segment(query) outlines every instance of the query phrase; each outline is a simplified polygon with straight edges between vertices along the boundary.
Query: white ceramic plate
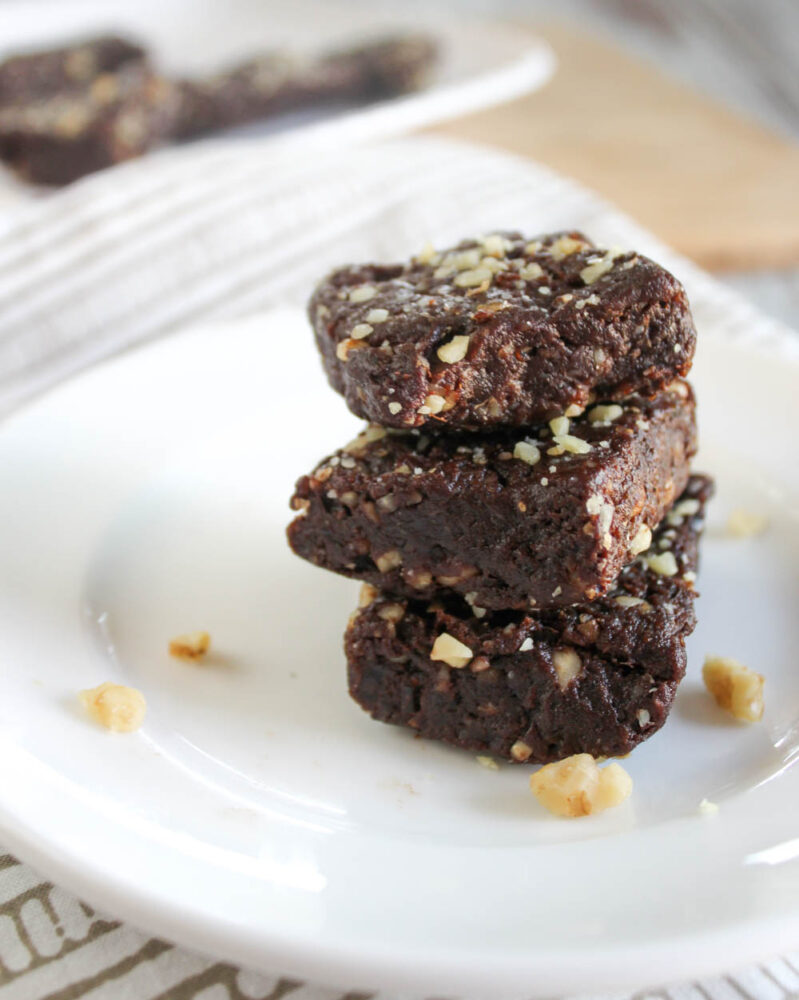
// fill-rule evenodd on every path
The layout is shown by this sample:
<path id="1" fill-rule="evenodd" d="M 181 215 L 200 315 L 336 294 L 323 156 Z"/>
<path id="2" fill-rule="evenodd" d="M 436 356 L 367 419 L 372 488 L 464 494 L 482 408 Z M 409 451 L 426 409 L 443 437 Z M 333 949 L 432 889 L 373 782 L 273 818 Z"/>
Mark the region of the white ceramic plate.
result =
<path id="1" fill-rule="evenodd" d="M 439 11 L 434 4 L 409 3 L 397 4 L 358 3 L 345 0 L 226 0 L 224 4 L 203 0 L 120 0 L 110 5 L 106 0 L 5 0 L 0 9 L 0 58 L 17 51 L 104 31 L 122 31 L 144 40 L 153 51 L 158 64 L 178 72 L 200 73 L 272 47 L 301 51 L 319 51 L 402 30 L 427 31 L 439 41 L 440 57 L 427 87 L 418 92 L 363 107 L 289 114 L 236 132 L 239 136 L 268 135 L 285 144 L 311 144 L 340 150 L 355 143 L 394 136 L 516 97 L 542 85 L 554 71 L 555 57 L 547 43 L 502 22 L 486 22 L 464 13 Z M 32 189 L 15 182 L 7 172 L 0 172 L 0 207 L 31 196 Z"/>
<path id="2" fill-rule="evenodd" d="M 704 337 L 695 368 L 704 446 L 698 466 L 718 476 L 700 579 L 699 628 L 690 641 L 690 670 L 667 727 L 624 762 L 636 784 L 628 804 L 597 817 L 565 822 L 544 814 L 528 792 L 526 768 L 483 769 L 471 754 L 449 750 L 371 721 L 346 696 L 341 636 L 358 587 L 294 559 L 282 535 L 293 480 L 358 426 L 323 380 L 302 315 L 286 310 L 259 319 L 182 335 L 104 365 L 65 385 L 0 427 L 0 768 L 0 843 L 94 904 L 156 934 L 250 965 L 344 986 L 412 988 L 422 993 L 551 994 L 635 985 L 715 971 L 799 941 L 799 771 L 793 767 L 799 744 L 797 569 L 799 563 L 796 363 Z M 702 691 L 699 665 L 709 650 L 735 656 L 768 675 L 766 719 L 748 728 L 725 718 Z M 145 727 L 135 735 L 109 735 L 80 711 L 75 691 L 111 678 L 145 691 L 149 706 Z M 168 638 L 201 627 L 212 632 L 214 653 L 206 665 L 192 666 L 167 657 Z M 770 530 L 754 540 L 733 541 L 720 529 L 730 508 L 741 505 L 769 514 Z M 697 814 L 704 797 L 720 804 L 715 818 Z"/>

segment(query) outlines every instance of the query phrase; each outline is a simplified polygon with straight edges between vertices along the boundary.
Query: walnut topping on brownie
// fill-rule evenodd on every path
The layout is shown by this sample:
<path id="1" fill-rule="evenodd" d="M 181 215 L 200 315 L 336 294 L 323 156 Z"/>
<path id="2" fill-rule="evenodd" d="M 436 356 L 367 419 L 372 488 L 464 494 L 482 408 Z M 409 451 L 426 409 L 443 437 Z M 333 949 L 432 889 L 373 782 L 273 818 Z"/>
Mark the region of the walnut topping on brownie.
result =
<path id="1" fill-rule="evenodd" d="M 685 294 L 679 282 L 659 265 L 635 253 L 595 248 L 581 233 L 552 233 L 531 241 L 514 232 L 486 234 L 437 253 L 428 248 L 405 264 L 365 265 L 340 268 L 318 285 L 308 310 L 329 378 L 357 415 L 387 426 L 409 428 L 431 422 L 464 429 L 543 422 L 574 407 L 580 411 L 595 399 L 616 400 L 636 392 L 650 396 L 690 369 L 696 336 Z M 559 454 L 585 447 L 564 432 Z M 613 402 L 596 413 L 596 421 L 614 420 Z M 426 404 L 430 396 L 447 401 L 438 409 Z M 369 318 L 377 312 L 382 318 L 377 329 Z"/>
<path id="2" fill-rule="evenodd" d="M 693 397 L 670 391 L 651 400 L 627 399 L 613 421 L 591 421 L 590 413 L 553 419 L 550 425 L 466 434 L 390 430 L 371 426 L 343 450 L 326 459 L 298 483 L 291 506 L 299 515 L 288 531 L 293 551 L 318 565 L 404 596 L 433 595 L 444 587 L 472 597 L 472 605 L 492 609 L 527 607 L 532 597 L 539 607 L 568 604 L 606 592 L 624 565 L 641 552 L 665 576 L 680 570 L 668 550 L 650 549 L 652 529 L 667 513 L 688 481 L 690 458 L 696 449 Z M 560 450 L 556 442 L 569 438 L 585 443 L 585 448 Z M 697 509 L 690 495 L 674 510 Z M 636 425 L 644 415 L 646 428 Z"/>

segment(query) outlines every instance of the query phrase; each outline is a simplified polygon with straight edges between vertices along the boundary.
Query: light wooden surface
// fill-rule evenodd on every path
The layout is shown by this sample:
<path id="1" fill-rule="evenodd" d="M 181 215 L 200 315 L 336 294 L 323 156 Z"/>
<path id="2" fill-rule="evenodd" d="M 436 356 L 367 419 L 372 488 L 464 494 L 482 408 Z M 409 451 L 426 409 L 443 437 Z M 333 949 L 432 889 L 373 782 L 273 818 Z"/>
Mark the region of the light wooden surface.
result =
<path id="1" fill-rule="evenodd" d="M 666 76 L 644 62 L 598 39 L 565 25 L 538 25 L 536 30 L 551 42 L 561 62 L 553 81 L 541 91 L 498 108 L 466 117 L 436 128 L 436 132 L 492 145 L 534 158 L 572 176 L 616 203 L 676 248 L 711 270 L 785 268 L 799 265 L 799 146 Z"/>

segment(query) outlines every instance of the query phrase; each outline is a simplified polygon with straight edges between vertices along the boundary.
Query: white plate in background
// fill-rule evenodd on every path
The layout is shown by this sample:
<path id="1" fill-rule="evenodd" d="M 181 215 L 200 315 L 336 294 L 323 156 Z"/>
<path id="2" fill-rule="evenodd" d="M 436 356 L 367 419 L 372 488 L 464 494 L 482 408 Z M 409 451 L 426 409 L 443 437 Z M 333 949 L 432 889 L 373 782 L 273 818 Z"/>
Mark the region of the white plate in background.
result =
<path id="1" fill-rule="evenodd" d="M 435 4 L 379 4 L 351 3 L 344 0 L 226 0 L 225 4 L 201 0 L 121 0 L 113 4 L 100 0 L 6 0 L 0 3 L 0 60 L 17 51 L 52 44 L 105 31 L 128 33 L 142 40 L 153 52 L 156 64 L 174 72 L 201 73 L 274 47 L 307 52 L 348 45 L 401 30 L 429 32 L 440 44 L 440 57 L 427 86 L 417 92 L 359 107 L 291 113 L 236 131 L 241 137 L 272 135 L 284 143 L 312 143 L 315 148 L 335 148 L 397 135 L 511 99 L 545 84 L 555 68 L 555 57 L 549 45 L 529 32 L 507 24 L 437 11 Z M 7 171 L 0 171 L 0 209 L 31 196 L 32 189 L 17 183 Z"/>
<path id="2" fill-rule="evenodd" d="M 353 433 L 358 424 L 323 380 L 303 315 L 292 310 L 176 336 L 96 368 L 52 392 L 0 427 L 0 767 L 0 841 L 47 875 L 97 906 L 148 931 L 247 965 L 345 987 L 411 989 L 426 995 L 540 996 L 637 986 L 720 970 L 796 944 L 799 932 L 799 708 L 797 592 L 799 485 L 793 430 L 799 420 L 796 362 L 742 343 L 720 343 L 707 310 L 695 370 L 703 444 L 697 467 L 718 477 L 699 576 L 699 627 L 689 643 L 690 668 L 667 726 L 623 763 L 636 782 L 632 798 L 619 809 L 573 822 L 547 816 L 529 794 L 525 767 L 485 771 L 470 753 L 454 751 L 371 721 L 347 697 L 340 639 L 359 587 L 303 563 L 288 552 L 283 533 L 293 480 Z M 767 675 L 765 719 L 749 728 L 726 718 L 702 691 L 699 666 L 707 651 L 736 656 Z M 76 690 L 106 680 L 126 682 L 144 690 L 150 707 L 144 728 L 136 735 L 111 735 L 89 722 L 77 705 Z M 165 650 L 170 636 L 203 627 L 212 633 L 214 655 L 200 667 L 171 660 Z M 770 529 L 759 538 L 734 542 L 720 529 L 730 508 L 742 505 L 769 514 Z M 705 796 L 721 807 L 714 818 L 698 814 Z"/>

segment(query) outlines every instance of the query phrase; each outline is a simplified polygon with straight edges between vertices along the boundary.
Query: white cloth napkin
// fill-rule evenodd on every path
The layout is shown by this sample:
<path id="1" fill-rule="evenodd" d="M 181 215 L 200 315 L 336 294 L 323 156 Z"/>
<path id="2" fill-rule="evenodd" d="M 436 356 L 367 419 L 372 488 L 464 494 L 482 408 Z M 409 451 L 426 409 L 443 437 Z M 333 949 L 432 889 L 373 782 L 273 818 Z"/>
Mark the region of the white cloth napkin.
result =
<path id="1" fill-rule="evenodd" d="M 400 258 L 430 241 L 443 246 L 468 234 L 518 228 L 526 232 L 579 227 L 605 245 L 635 246 L 675 270 L 688 288 L 699 330 L 712 311 L 715 335 L 747 339 L 799 353 L 799 339 L 665 247 L 629 219 L 573 183 L 540 166 L 482 149 L 424 137 L 338 151 L 274 149 L 267 141 L 210 143 L 168 151 L 93 177 L 64 192 L 0 214 L 0 416 L 91 363 L 200 320 L 243 315 L 283 302 L 302 303 L 314 281 L 327 269 L 348 260 Z M 149 998 L 340 1000 L 342 993 L 251 973 L 157 941 L 96 913 L 10 857 L 0 857 L 0 1000 L 32 1000 L 81 997 L 145 1000 Z M 799 995 L 798 953 L 711 980 L 635 995 L 684 1000 L 776 1000 Z"/>

